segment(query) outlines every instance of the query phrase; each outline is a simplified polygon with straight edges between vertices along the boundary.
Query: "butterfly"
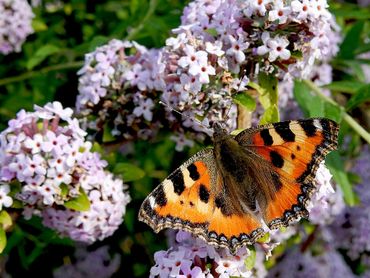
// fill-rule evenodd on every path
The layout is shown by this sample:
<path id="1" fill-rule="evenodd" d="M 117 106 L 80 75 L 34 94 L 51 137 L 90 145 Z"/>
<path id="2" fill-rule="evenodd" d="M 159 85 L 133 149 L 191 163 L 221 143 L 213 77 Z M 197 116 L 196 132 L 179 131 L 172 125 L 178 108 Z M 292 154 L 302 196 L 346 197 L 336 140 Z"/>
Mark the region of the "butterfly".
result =
<path id="1" fill-rule="evenodd" d="M 236 136 L 230 135 L 218 122 L 213 125 L 213 148 L 206 148 L 195 154 L 166 178 L 144 201 L 139 212 L 139 220 L 146 223 L 157 232 L 165 228 L 181 229 L 189 232 L 211 244 L 229 249 L 233 254 L 242 246 L 254 243 L 266 233 L 264 227 L 271 229 L 285 227 L 303 217 L 308 218 L 306 206 L 315 188 L 315 175 L 320 163 L 329 152 L 336 149 L 339 127 L 336 122 L 322 117 L 302 120 L 287 121 L 264 125 L 243 130 Z"/>

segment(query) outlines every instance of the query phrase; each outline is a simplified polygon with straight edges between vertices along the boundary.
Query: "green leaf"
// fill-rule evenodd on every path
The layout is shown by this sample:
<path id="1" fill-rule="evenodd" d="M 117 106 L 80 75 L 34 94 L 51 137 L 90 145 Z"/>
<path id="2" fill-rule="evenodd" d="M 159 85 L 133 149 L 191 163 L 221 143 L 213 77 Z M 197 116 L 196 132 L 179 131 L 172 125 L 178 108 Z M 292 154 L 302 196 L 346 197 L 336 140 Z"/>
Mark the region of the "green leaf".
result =
<path id="1" fill-rule="evenodd" d="M 47 57 L 60 51 L 60 48 L 56 46 L 51 44 L 47 44 L 38 49 L 32 57 L 27 61 L 26 66 L 28 70 L 30 70 L 44 61 Z"/>
<path id="2" fill-rule="evenodd" d="M 325 117 L 333 120 L 337 122 L 341 122 L 344 111 L 342 107 L 329 102 L 312 93 L 311 90 L 304 82 L 296 80 L 294 84 L 294 96 L 296 100 L 300 106 L 306 116 L 311 117 Z"/>
<path id="3" fill-rule="evenodd" d="M 0 223 L 3 228 L 6 229 L 11 226 L 13 222 L 12 223 L 12 218 L 10 216 L 7 212 L 3 210 L 3 211 L 0 212 Z"/>
<path id="4" fill-rule="evenodd" d="M 104 143 L 111 142 L 115 140 L 115 137 L 112 135 L 111 130 L 111 129 L 108 124 L 105 124 L 103 130 L 103 137 L 102 139 Z"/>
<path id="5" fill-rule="evenodd" d="M 218 34 L 217 30 L 214 28 L 211 28 L 207 29 L 204 31 L 214 37 L 216 37 Z"/>
<path id="6" fill-rule="evenodd" d="M 364 23 L 363 21 L 359 21 L 355 23 L 354 23 L 350 30 L 347 33 L 340 47 L 340 51 L 339 52 L 338 57 L 344 59 L 353 59 L 355 56 L 356 46 L 361 44 L 362 41 L 361 36 L 362 31 L 364 27 Z"/>
<path id="7" fill-rule="evenodd" d="M 256 102 L 254 98 L 249 95 L 245 92 L 241 93 L 239 93 L 233 96 L 233 100 L 238 104 L 239 104 L 244 107 L 249 111 L 254 111 L 256 108 Z"/>
<path id="8" fill-rule="evenodd" d="M 358 199 L 354 192 L 353 191 L 347 172 L 344 167 L 344 164 L 338 152 L 334 151 L 332 152 L 326 156 L 326 164 L 330 171 L 333 176 L 334 179 L 340 187 L 343 193 L 345 202 L 349 205 L 352 206 L 358 203 Z"/>
<path id="9" fill-rule="evenodd" d="M 270 123 L 279 122 L 280 120 L 278 106 L 274 104 L 275 105 L 270 106 L 269 108 L 265 110 L 260 120 L 260 123 L 261 125 Z"/>
<path id="10" fill-rule="evenodd" d="M 324 117 L 331 119 L 339 123 L 342 119 L 344 111 L 345 110 L 341 107 L 328 102 L 323 102 L 324 108 Z"/>
<path id="11" fill-rule="evenodd" d="M 143 170 L 136 166 L 132 164 L 128 163 L 119 163 L 115 165 L 113 172 L 122 176 L 122 179 L 126 182 L 138 180 L 144 177 L 145 176 L 145 172 Z"/>
<path id="12" fill-rule="evenodd" d="M 250 254 L 246 259 L 244 262 L 247 269 L 249 270 L 253 269 L 254 265 L 255 267 L 256 259 L 256 251 L 254 247 L 250 247 L 252 248 L 249 248 Z"/>
<path id="13" fill-rule="evenodd" d="M 1 254 L 4 250 L 6 246 L 7 242 L 6 234 L 5 230 L 1 225 L 0 228 L 0 252 Z"/>
<path id="14" fill-rule="evenodd" d="M 91 41 L 89 44 L 89 51 L 95 51 L 96 48 L 107 43 L 109 39 L 108 37 L 104 36 L 95 36 Z"/>
<path id="15" fill-rule="evenodd" d="M 278 103 L 278 81 L 276 77 L 272 75 L 269 75 L 264 73 L 260 73 L 258 77 L 259 85 L 257 90 L 260 93 L 259 98 L 263 108 L 268 109 L 270 106 L 279 104 Z"/>
<path id="16" fill-rule="evenodd" d="M 90 202 L 86 194 L 82 188 L 80 188 L 80 194 L 79 196 L 68 201 L 64 203 L 64 206 L 67 208 L 78 211 L 89 211 L 90 209 Z"/>
<path id="17" fill-rule="evenodd" d="M 273 122 L 278 122 L 280 119 L 278 107 L 278 89 L 277 85 L 278 81 L 276 77 L 272 75 L 268 75 L 264 73 L 260 73 L 258 78 L 259 84 L 249 83 L 251 87 L 256 89 L 259 93 L 259 100 L 262 106 L 265 110 L 260 120 L 260 124 L 272 123 Z"/>
<path id="18" fill-rule="evenodd" d="M 351 110 L 351 109 L 355 108 L 366 101 L 369 101 L 370 99 L 370 85 L 368 84 L 358 89 L 358 90 L 350 99 L 347 104 L 346 107 L 347 110 Z"/>
<path id="19" fill-rule="evenodd" d="M 348 93 L 355 93 L 358 89 L 362 87 L 364 83 L 360 82 L 352 81 L 348 81 L 342 80 L 344 81 L 335 81 L 327 85 L 324 85 L 323 88 L 330 89 L 328 90 L 341 92 Z"/>
<path id="20" fill-rule="evenodd" d="M 32 28 L 33 28 L 35 32 L 39 32 L 44 31 L 48 29 L 48 26 L 41 20 L 37 18 L 32 21 Z"/>

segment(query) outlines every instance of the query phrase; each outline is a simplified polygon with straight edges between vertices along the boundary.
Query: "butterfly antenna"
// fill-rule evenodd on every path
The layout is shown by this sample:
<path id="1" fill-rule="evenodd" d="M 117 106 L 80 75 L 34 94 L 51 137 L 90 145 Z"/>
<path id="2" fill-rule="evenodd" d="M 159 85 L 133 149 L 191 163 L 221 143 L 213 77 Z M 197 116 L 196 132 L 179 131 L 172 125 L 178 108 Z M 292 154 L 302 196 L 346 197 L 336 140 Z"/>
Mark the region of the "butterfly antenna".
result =
<path id="1" fill-rule="evenodd" d="M 177 113 L 183 117 L 184 117 L 196 122 L 197 123 L 201 126 L 205 128 L 205 129 L 212 130 L 211 127 L 205 125 L 200 121 L 194 117 L 191 117 L 177 110 L 169 104 L 164 102 L 160 100 L 159 102 L 162 106 L 163 105 L 168 108 L 168 109 Z"/>

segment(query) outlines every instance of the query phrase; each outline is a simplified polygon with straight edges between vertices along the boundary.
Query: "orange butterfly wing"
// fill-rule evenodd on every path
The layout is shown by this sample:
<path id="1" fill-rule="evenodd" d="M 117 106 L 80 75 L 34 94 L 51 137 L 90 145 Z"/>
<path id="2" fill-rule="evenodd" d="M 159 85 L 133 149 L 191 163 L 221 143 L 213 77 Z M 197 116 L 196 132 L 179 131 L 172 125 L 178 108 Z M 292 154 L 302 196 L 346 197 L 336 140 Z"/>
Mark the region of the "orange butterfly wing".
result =
<path id="1" fill-rule="evenodd" d="M 313 119 L 281 122 L 249 129 L 242 132 L 235 137 L 239 144 L 253 151 L 271 164 L 276 174 L 274 177 L 275 188 L 278 188 L 274 199 L 267 204 L 264 213 L 264 219 L 270 228 L 277 228 L 283 226 L 287 226 L 291 220 L 302 216 L 307 218 L 308 214 L 305 207 L 315 187 L 314 182 L 314 178 L 319 165 L 327 153 L 336 149 L 338 133 L 339 129 L 337 124 L 333 121 L 321 118 L 315 118 Z"/>
<path id="2" fill-rule="evenodd" d="M 231 252 L 235 252 L 240 246 L 247 243 L 251 244 L 259 237 L 264 234 L 261 224 L 252 214 L 237 215 L 233 214 L 225 215 L 223 211 L 223 205 L 222 200 L 218 200 L 215 196 L 216 187 L 221 186 L 220 179 L 217 172 L 212 149 L 205 149 L 195 155 L 177 169 L 167 178 L 145 199 L 139 212 L 139 220 L 145 222 L 157 232 L 165 228 L 170 228 L 186 230 L 196 235 L 210 243 L 219 246 L 228 247 Z"/>

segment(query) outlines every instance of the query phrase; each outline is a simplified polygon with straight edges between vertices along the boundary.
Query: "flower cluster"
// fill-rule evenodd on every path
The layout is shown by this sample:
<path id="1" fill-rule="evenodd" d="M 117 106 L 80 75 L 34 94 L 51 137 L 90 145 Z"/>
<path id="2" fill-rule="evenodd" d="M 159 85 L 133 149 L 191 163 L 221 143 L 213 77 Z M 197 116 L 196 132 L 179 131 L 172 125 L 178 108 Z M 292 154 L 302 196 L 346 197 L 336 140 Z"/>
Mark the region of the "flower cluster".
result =
<path id="1" fill-rule="evenodd" d="M 26 0 L 0 0 L 0 54 L 6 55 L 12 52 L 18 52 L 21 50 L 21 46 L 25 41 L 27 36 L 33 33 L 33 29 L 31 25 L 34 15 L 31 7 Z"/>
<path id="2" fill-rule="evenodd" d="M 55 270 L 53 274 L 53 278 L 72 277 L 76 278 L 93 277 L 110 277 L 116 272 L 119 267 L 120 263 L 120 254 L 115 254 L 112 259 L 109 253 L 108 246 L 103 246 L 90 252 L 85 248 L 80 247 L 76 249 L 75 256 L 75 262 L 72 264 L 66 264 Z"/>
<path id="3" fill-rule="evenodd" d="M 110 130 L 113 136 L 120 137 L 127 139 L 139 138 L 144 139 L 151 135 L 156 129 L 157 123 L 153 116 L 155 108 L 156 92 L 162 89 L 164 85 L 162 81 L 159 77 L 159 73 L 163 67 L 158 62 L 160 51 L 156 50 L 149 50 L 142 46 L 134 42 L 120 41 L 114 39 L 106 45 L 99 47 L 94 51 L 85 55 L 85 65 L 78 72 L 81 76 L 79 80 L 79 94 L 77 98 L 76 107 L 78 112 L 87 117 L 87 128 L 102 132 L 104 128 Z"/>
<path id="4" fill-rule="evenodd" d="M 298 248 L 294 248 L 287 251 L 278 262 L 268 273 L 267 277 L 315 277 L 319 278 L 330 277 L 355 277 L 352 272 L 339 253 L 332 249 L 325 250 L 321 255 L 314 256 L 308 249 L 304 253 Z"/>
<path id="5" fill-rule="evenodd" d="M 317 60 L 325 61 L 337 51 L 338 39 L 335 35 L 336 26 L 332 17 L 328 11 L 326 1 L 258 1 L 222 0 L 217 1 L 199 0 L 190 3 L 184 10 L 181 26 L 173 30 L 174 37 L 167 39 L 166 46 L 159 50 L 148 50 L 134 43 L 113 41 L 86 56 L 86 62 L 80 73 L 80 93 L 76 105 L 86 116 L 93 114 L 98 116 L 99 120 L 92 121 L 87 117 L 87 123 L 99 129 L 108 123 L 113 136 L 143 138 L 142 134 L 149 137 L 160 124 L 166 126 L 176 134 L 171 138 L 176 141 L 179 150 L 187 144 L 186 132 L 190 131 L 201 139 L 211 132 L 206 126 L 215 121 L 225 121 L 230 130 L 234 129 L 236 124 L 236 107 L 233 103 L 233 96 L 247 90 L 248 82 L 257 80 L 260 72 L 291 80 L 295 77 L 306 77 L 310 75 Z M 182 112 L 181 119 L 173 114 L 171 109 L 160 107 L 156 110 L 155 105 L 159 100 Z M 127 56 L 124 50 L 133 46 L 135 54 Z"/>
<path id="6" fill-rule="evenodd" d="M 315 181 L 317 190 L 313 194 L 311 201 L 308 206 L 308 210 L 310 214 L 309 221 L 315 224 L 326 225 L 334 221 L 335 217 L 339 215 L 344 210 L 345 206 L 342 194 L 338 186 L 335 191 L 331 184 L 331 180 L 332 176 L 329 171 L 323 163 L 321 163 L 316 175 Z"/>
<path id="7" fill-rule="evenodd" d="M 16 193 L 15 198 L 25 203 L 24 215 L 28 219 L 34 214 L 43 216 L 45 225 L 53 228 L 61 233 L 79 241 L 92 242 L 112 234 L 122 221 L 122 217 L 125 212 L 125 207 L 129 200 L 129 196 L 123 191 L 125 187 L 121 180 L 114 179 L 112 175 L 103 169 L 108 164 L 100 159 L 99 155 L 90 151 L 91 143 L 85 141 L 85 133 L 79 126 L 77 119 L 72 118 L 72 110 L 68 108 L 64 109 L 58 101 L 41 107 L 35 106 L 35 112 L 26 112 L 22 110 L 17 114 L 17 118 L 9 121 L 9 127 L 0 134 L 0 178 L 2 183 L 14 186 Z M 91 204 L 90 211 L 75 211 L 65 208 L 69 202 L 81 196 L 81 194 L 87 196 Z M 8 185 L 1 185 L 2 193 L 6 194 L 9 190 Z M 11 202 L 3 197 L 2 203 L 5 207 Z"/>
<path id="8" fill-rule="evenodd" d="M 239 277 L 252 277 L 252 269 L 248 269 L 246 265 L 246 261 L 250 255 L 250 251 L 245 248 L 240 249 L 234 257 L 225 249 L 217 249 L 212 246 L 208 245 L 200 239 L 196 239 L 186 232 L 179 231 L 176 236 L 176 242 L 175 246 L 167 251 L 159 251 L 154 254 L 155 264 L 150 271 L 150 277 L 206 277 L 228 277 L 232 276 Z M 254 269 L 254 272 L 264 273 L 265 269 L 263 267 L 258 269 Z M 258 259 L 263 259 L 260 255 Z"/>
<path id="9" fill-rule="evenodd" d="M 354 188 L 360 199 L 361 204 L 353 207 L 348 207 L 337 217 L 335 221 L 328 229 L 329 229 L 326 234 L 328 241 L 332 242 L 337 247 L 343 249 L 348 250 L 348 255 L 354 260 L 362 257 L 365 253 L 370 251 L 370 244 L 368 236 L 370 231 L 370 195 L 367 181 L 370 179 L 370 175 L 368 166 L 370 163 L 370 151 L 367 145 L 362 150 L 360 157 L 357 160 L 352 170 L 361 176 L 362 182 Z"/>

